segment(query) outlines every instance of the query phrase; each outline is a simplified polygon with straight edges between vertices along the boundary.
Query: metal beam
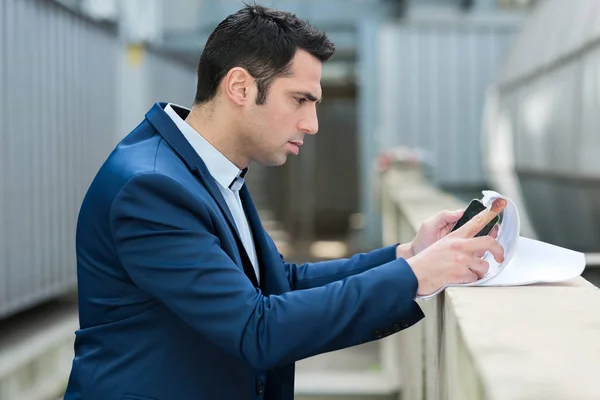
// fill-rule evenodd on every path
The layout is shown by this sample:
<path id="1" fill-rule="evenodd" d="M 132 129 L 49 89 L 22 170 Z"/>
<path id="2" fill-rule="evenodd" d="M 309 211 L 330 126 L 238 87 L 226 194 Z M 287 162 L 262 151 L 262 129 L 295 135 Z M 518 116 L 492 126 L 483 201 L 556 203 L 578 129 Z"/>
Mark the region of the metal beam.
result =
<path id="1" fill-rule="evenodd" d="M 324 30 L 332 28 L 336 30 L 354 27 L 357 22 L 369 16 L 385 16 L 391 14 L 405 3 L 405 0 L 273 0 L 264 4 L 273 8 L 294 13 L 299 17 L 308 20 L 315 26 Z M 202 30 L 211 30 L 222 20 L 227 16 L 239 10 L 242 3 L 240 1 L 223 0 L 219 1 L 203 1 L 201 21 L 198 27 Z"/>
<path id="2" fill-rule="evenodd" d="M 202 51 L 210 33 L 206 32 L 197 33 L 195 32 L 172 32 L 164 35 L 160 46 L 172 51 L 189 54 L 193 57 L 199 57 Z M 335 44 L 337 49 L 335 58 L 340 59 L 353 58 L 356 48 L 357 36 L 355 28 L 341 31 L 331 31 L 327 32 L 329 37 Z"/>
<path id="3" fill-rule="evenodd" d="M 301 18 L 307 19 L 315 26 L 325 31 L 336 46 L 336 53 L 323 71 L 323 82 L 334 84 L 355 82 L 354 68 L 358 39 L 358 24 L 366 19 L 373 19 L 380 20 L 387 17 L 397 16 L 405 8 L 406 0 L 273 0 L 264 4 L 273 8 L 294 13 Z M 201 15 L 196 29 L 179 29 L 171 25 L 166 25 L 162 40 L 159 46 L 167 50 L 181 54 L 190 60 L 198 60 L 208 38 L 214 27 L 228 15 L 235 13 L 241 7 L 241 2 L 230 0 L 204 1 L 199 11 Z"/>
<path id="4" fill-rule="evenodd" d="M 406 0 L 272 0 L 268 5 L 274 8 L 294 13 L 301 18 L 307 19 L 315 26 L 327 32 L 330 38 L 337 46 L 336 58 L 352 58 L 355 52 L 357 39 L 356 31 L 359 22 L 369 18 L 379 19 L 397 15 L 404 7 Z M 175 51 L 190 52 L 198 57 L 208 37 L 217 24 L 227 16 L 236 12 L 241 6 L 241 1 L 225 0 L 203 2 L 200 11 L 199 22 L 197 28 L 192 30 L 188 29 L 179 30 L 174 26 L 166 26 L 162 45 Z"/>

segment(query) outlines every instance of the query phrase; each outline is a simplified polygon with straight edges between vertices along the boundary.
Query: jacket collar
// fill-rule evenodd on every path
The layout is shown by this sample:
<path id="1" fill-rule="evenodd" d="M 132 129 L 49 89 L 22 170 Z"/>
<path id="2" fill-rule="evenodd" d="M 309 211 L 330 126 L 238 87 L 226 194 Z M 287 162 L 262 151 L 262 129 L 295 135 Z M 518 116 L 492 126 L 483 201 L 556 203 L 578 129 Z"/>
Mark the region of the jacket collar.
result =
<path id="1" fill-rule="evenodd" d="M 179 130 L 176 125 L 166 113 L 164 109 L 168 103 L 164 102 L 157 102 L 146 114 L 146 118 L 175 152 L 176 152 L 188 167 L 192 171 L 196 170 L 200 172 L 204 175 L 210 176 L 208 169 L 203 161 Z"/>
<path id="2" fill-rule="evenodd" d="M 191 127 L 184 119 L 190 114 L 190 109 L 173 104 L 167 104 L 164 111 L 175 124 L 187 141 L 201 158 L 210 173 L 221 186 L 225 188 L 231 188 L 237 181 L 242 181 L 248 169 L 241 170 L 223 154 L 218 150 L 200 134 Z"/>

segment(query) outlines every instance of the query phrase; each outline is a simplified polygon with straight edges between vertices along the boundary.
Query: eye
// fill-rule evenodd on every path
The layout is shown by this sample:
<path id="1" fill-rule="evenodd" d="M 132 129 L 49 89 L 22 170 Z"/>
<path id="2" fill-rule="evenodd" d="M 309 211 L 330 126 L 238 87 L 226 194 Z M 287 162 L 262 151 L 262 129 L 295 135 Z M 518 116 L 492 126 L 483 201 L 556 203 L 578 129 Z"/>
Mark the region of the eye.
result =
<path id="1" fill-rule="evenodd" d="M 307 101 L 307 99 L 303 97 L 298 97 L 294 99 L 298 102 L 298 104 L 302 105 L 303 104 Z"/>

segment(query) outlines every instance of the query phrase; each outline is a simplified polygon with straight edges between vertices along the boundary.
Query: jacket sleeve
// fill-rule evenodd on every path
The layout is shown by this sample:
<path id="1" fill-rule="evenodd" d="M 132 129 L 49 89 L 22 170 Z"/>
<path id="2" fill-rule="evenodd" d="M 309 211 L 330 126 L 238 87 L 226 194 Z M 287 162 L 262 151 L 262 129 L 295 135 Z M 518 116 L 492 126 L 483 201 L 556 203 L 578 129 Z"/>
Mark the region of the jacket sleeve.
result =
<path id="1" fill-rule="evenodd" d="M 243 359 L 257 370 L 266 370 L 321 353 L 335 350 L 374 340 L 412 325 L 424 317 L 414 299 L 418 283 L 409 265 L 402 259 L 394 260 L 360 274 L 315 288 L 268 296 L 262 295 L 223 250 L 212 226 L 211 216 L 206 207 L 191 191 L 170 177 L 155 173 L 136 175 L 120 190 L 111 207 L 110 224 L 117 253 L 123 266 L 135 284 L 155 297 L 206 338 L 233 355 Z"/>
<path id="2" fill-rule="evenodd" d="M 357 254 L 348 259 L 342 259 L 297 265 L 293 263 L 288 263 L 282 260 L 292 290 L 299 290 L 317 287 L 340 280 L 344 279 L 351 276 L 362 273 L 378 266 L 392 262 L 396 259 L 395 253 L 396 249 L 396 245 L 389 246 L 366 253 Z"/>

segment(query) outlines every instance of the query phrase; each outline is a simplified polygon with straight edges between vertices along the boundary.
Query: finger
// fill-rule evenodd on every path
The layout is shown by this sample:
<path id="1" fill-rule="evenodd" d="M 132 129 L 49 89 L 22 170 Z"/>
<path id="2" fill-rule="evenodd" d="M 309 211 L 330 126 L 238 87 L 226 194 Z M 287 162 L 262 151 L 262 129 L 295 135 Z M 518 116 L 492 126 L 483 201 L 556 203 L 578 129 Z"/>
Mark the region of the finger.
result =
<path id="1" fill-rule="evenodd" d="M 439 217 L 437 219 L 438 223 L 438 227 L 441 228 L 449 224 L 453 224 L 457 222 L 462 216 L 464 213 L 464 209 L 459 209 L 461 210 L 451 211 L 445 210 L 439 213 Z"/>
<path id="2" fill-rule="evenodd" d="M 506 206 L 506 200 L 502 199 L 496 199 L 493 203 L 491 208 L 487 208 L 478 214 L 453 233 L 455 236 L 471 238 L 475 236 L 479 232 L 494 218 L 502 212 Z"/>
<path id="3" fill-rule="evenodd" d="M 499 230 L 499 226 L 500 225 L 496 224 L 491 231 L 489 235 L 495 239 L 499 238 L 498 237 Z"/>
<path id="4" fill-rule="evenodd" d="M 479 279 L 476 273 L 469 269 L 465 269 L 467 270 L 461 275 L 459 284 L 460 283 L 464 284 L 476 282 Z"/>
<path id="5" fill-rule="evenodd" d="M 484 277 L 487 273 L 489 269 L 489 263 L 486 261 L 479 258 L 474 257 L 471 264 L 469 265 L 469 269 L 474 273 L 477 275 L 478 279 L 480 279 Z"/>
<path id="6" fill-rule="evenodd" d="M 499 226 L 496 224 L 492 229 L 488 235 L 496 240 L 497 240 L 499 231 Z M 481 258 L 485 255 L 486 251 L 478 251 L 480 252 L 476 252 L 475 255 L 476 257 Z"/>
<path id="7" fill-rule="evenodd" d="M 443 229 L 449 225 L 454 225 L 460 218 L 463 214 L 465 210 L 461 210 L 453 211 L 443 210 L 424 221 L 423 226 L 427 226 L 433 229 L 438 230 Z"/>
<path id="8" fill-rule="evenodd" d="M 438 225 L 436 227 L 439 231 L 439 237 L 442 238 L 449 234 L 456 223 L 464 214 L 464 210 L 460 210 L 452 211 L 444 211 L 439 214 L 439 218 L 437 218 Z"/>
<path id="9" fill-rule="evenodd" d="M 487 250 L 493 255 L 496 261 L 500 263 L 504 261 L 504 249 L 495 239 L 490 236 L 481 236 L 483 237 L 478 237 L 467 240 L 459 244 L 463 249 L 466 253 L 471 254 L 478 255 L 480 258 Z"/>

